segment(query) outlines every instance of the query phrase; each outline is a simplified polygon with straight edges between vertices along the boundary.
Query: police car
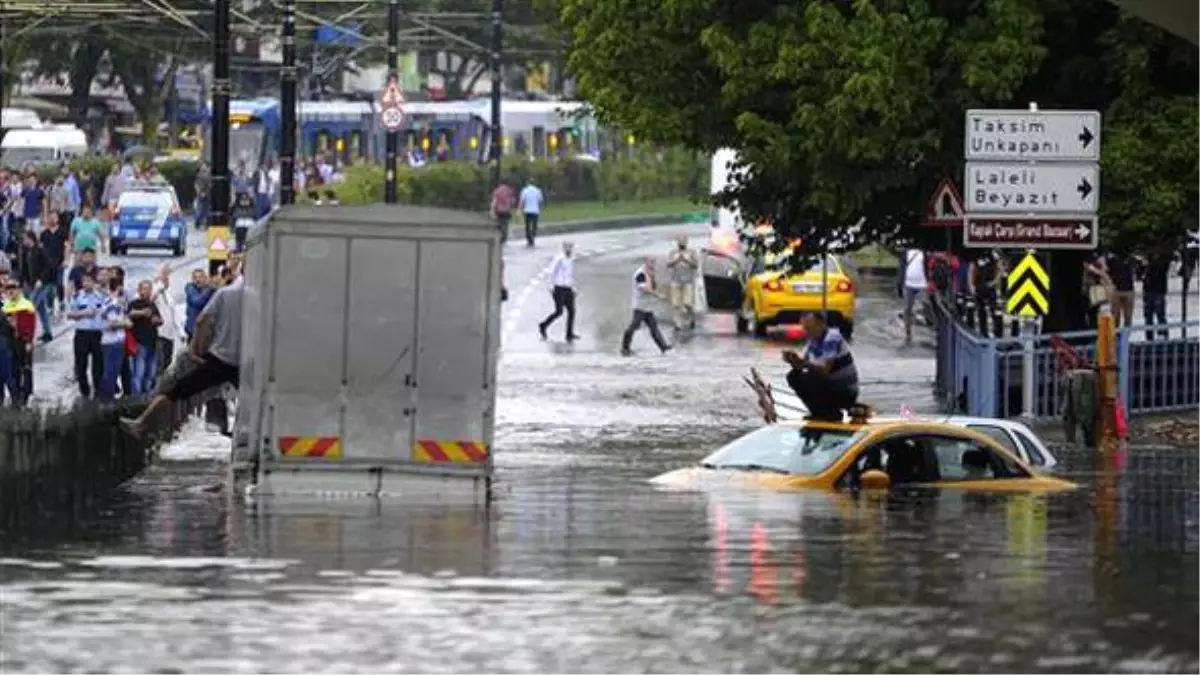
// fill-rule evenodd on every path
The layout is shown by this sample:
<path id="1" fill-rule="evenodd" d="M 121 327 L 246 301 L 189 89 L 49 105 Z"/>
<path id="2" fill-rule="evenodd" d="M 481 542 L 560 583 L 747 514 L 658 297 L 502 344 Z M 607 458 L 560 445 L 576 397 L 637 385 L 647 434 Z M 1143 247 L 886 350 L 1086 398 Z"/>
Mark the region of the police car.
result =
<path id="1" fill-rule="evenodd" d="M 168 184 L 138 182 L 130 185 L 123 191 L 118 201 L 113 221 L 110 227 L 110 247 L 113 254 L 124 255 L 132 248 L 168 249 L 176 258 L 186 253 L 187 225 L 182 215 L 174 188 Z"/>

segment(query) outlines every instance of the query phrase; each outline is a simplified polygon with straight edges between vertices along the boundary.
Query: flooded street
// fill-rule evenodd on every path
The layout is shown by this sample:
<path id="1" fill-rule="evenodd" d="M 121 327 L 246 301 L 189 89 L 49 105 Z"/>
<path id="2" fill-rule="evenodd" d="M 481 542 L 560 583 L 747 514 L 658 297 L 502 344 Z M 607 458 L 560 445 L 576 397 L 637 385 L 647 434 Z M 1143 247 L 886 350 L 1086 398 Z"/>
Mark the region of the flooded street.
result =
<path id="1" fill-rule="evenodd" d="M 205 488 L 224 478 L 227 448 L 193 430 L 158 463 L 91 518 L 5 535 L 0 560 L 0 671 L 117 672 L 721 672 L 896 671 L 1195 672 L 1200 666 L 1197 643 L 1197 457 L 1195 452 L 1138 446 L 1103 463 L 1087 451 L 1055 448 L 1079 491 L 1046 496 L 915 490 L 882 496 L 754 491 L 742 488 L 689 492 L 656 489 L 647 479 L 693 462 L 757 425 L 752 395 L 739 378 L 752 366 L 780 379 L 779 344 L 734 338 L 731 317 L 708 316 L 698 334 L 664 357 L 656 354 L 644 332 L 635 338 L 636 357 L 619 357 L 619 335 L 628 319 L 628 281 L 639 255 L 664 252 L 671 229 L 577 235 L 580 343 L 563 343 L 561 322 L 542 343 L 535 324 L 552 307 L 542 273 L 558 245 L 549 237 L 534 251 L 510 247 L 496 458 L 496 498 L 490 507 L 344 499 L 245 501 Z M 855 347 L 867 400 L 882 410 L 932 410 L 932 356 L 927 345 L 901 349 L 894 297 L 875 290 L 861 296 Z"/>

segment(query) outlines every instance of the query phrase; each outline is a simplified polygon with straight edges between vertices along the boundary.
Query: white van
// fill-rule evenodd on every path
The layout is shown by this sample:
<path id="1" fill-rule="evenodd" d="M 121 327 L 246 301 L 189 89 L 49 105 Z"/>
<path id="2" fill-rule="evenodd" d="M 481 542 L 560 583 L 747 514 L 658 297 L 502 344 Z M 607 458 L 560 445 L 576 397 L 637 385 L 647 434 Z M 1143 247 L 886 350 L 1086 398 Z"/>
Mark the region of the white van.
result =
<path id="1" fill-rule="evenodd" d="M 0 110 L 0 128 L 7 130 L 28 129 L 37 129 L 42 127 L 42 121 L 34 110 L 22 108 L 4 108 Z"/>
<path id="2" fill-rule="evenodd" d="M 733 173 L 728 166 L 737 160 L 737 154 L 735 150 L 728 148 L 721 148 L 713 155 L 711 163 L 711 173 L 710 194 L 715 195 L 723 191 L 733 184 Z M 712 207 L 711 220 L 713 235 L 739 232 L 742 226 L 742 220 L 739 212 L 735 209 Z"/>
<path id="3" fill-rule="evenodd" d="M 6 133 L 0 145 L 0 165 L 12 168 L 21 168 L 29 164 L 48 164 L 66 160 L 70 158 L 87 154 L 88 148 L 86 136 L 83 131 L 75 127 L 66 125 L 47 129 L 16 129 Z"/>

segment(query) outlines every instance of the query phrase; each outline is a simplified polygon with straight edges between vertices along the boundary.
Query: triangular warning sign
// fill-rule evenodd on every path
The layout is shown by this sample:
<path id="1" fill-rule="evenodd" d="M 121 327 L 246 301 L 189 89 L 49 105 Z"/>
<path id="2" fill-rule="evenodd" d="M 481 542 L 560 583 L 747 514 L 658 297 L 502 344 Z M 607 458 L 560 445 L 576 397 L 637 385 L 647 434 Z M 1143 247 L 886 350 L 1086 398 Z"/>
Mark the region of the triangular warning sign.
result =
<path id="1" fill-rule="evenodd" d="M 210 245 L 210 250 L 214 252 L 223 252 L 227 250 L 227 246 L 224 240 L 220 237 L 215 237 Z"/>
<path id="2" fill-rule="evenodd" d="M 393 106 L 404 103 L 403 97 L 398 87 L 395 79 L 390 79 L 385 87 L 381 97 L 381 102 L 385 105 Z"/>
<path id="3" fill-rule="evenodd" d="M 964 215 L 961 195 L 952 181 L 948 179 L 943 179 L 934 191 L 927 209 L 927 215 L 930 220 L 941 221 L 957 221 L 962 219 Z"/>

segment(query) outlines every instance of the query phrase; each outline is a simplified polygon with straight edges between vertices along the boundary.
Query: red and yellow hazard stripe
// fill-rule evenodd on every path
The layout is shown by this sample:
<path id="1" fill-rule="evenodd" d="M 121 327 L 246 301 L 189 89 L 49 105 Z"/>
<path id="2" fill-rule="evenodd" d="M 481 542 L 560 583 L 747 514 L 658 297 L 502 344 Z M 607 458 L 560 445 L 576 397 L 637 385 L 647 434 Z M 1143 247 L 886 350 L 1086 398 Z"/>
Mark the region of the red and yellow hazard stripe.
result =
<path id="1" fill-rule="evenodd" d="M 278 444 L 281 455 L 288 458 L 316 458 L 335 459 L 340 458 L 342 453 L 340 437 L 321 437 L 315 436 L 301 437 L 287 436 L 278 438 Z"/>
<path id="2" fill-rule="evenodd" d="M 414 444 L 412 456 L 414 461 L 422 463 L 443 464 L 449 463 L 456 464 L 480 464 L 486 462 L 488 457 L 488 449 L 486 445 L 470 441 L 453 441 L 419 440 Z"/>

